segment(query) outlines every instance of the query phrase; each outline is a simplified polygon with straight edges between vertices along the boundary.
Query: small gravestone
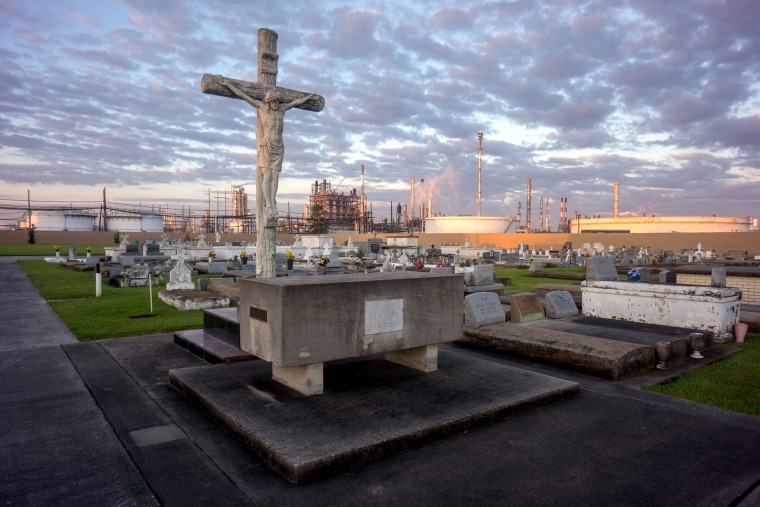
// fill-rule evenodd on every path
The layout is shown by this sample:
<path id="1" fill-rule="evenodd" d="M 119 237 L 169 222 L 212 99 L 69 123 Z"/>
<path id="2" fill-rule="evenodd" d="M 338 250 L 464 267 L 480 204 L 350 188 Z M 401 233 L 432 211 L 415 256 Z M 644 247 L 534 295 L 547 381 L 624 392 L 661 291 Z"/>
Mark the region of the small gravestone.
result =
<path id="1" fill-rule="evenodd" d="M 430 269 L 431 274 L 432 273 L 447 274 L 454 274 L 455 271 L 453 266 L 445 266 L 441 267 L 434 267 Z"/>
<path id="2" fill-rule="evenodd" d="M 128 283 L 127 281 L 129 287 L 142 286 L 147 286 L 150 272 L 150 267 L 146 264 L 137 264 L 129 270 L 128 279 Z"/>
<path id="3" fill-rule="evenodd" d="M 208 289 L 209 283 L 209 279 L 207 278 L 199 278 L 199 289 L 202 291 L 207 291 Z"/>
<path id="4" fill-rule="evenodd" d="M 586 259 L 586 281 L 614 281 L 618 280 L 618 275 L 612 258 L 604 256 L 596 256 Z"/>
<path id="5" fill-rule="evenodd" d="M 643 282 L 648 282 L 650 281 L 651 271 L 649 268 L 639 268 L 638 270 L 640 274 L 640 281 Z"/>
<path id="6" fill-rule="evenodd" d="M 85 259 L 85 264 L 87 268 L 94 268 L 100 261 L 100 259 L 96 257 L 89 257 Z"/>
<path id="7" fill-rule="evenodd" d="M 711 271 L 711 287 L 722 288 L 727 287 L 727 269 L 724 267 L 713 267 Z"/>
<path id="8" fill-rule="evenodd" d="M 195 285 L 192 281 L 192 271 L 180 257 L 177 261 L 174 267 L 170 272 L 170 280 L 166 287 L 169 290 L 180 290 L 195 289 Z"/>
<path id="9" fill-rule="evenodd" d="M 578 309 L 570 292 L 568 291 L 554 291 L 546 294 L 545 299 L 545 305 L 546 317 L 555 319 L 579 315 Z"/>
<path id="10" fill-rule="evenodd" d="M 627 256 L 623 256 L 620 260 L 619 264 L 622 266 L 629 266 L 633 265 L 633 260 L 631 257 Z"/>
<path id="11" fill-rule="evenodd" d="M 535 261 L 530 264 L 529 272 L 542 272 L 544 267 L 544 263 L 541 261 Z"/>
<path id="12" fill-rule="evenodd" d="M 68 259 L 69 261 L 73 261 L 76 260 L 76 248 L 74 247 L 70 247 L 69 250 Z"/>
<path id="13" fill-rule="evenodd" d="M 527 322 L 544 319 L 545 315 L 543 306 L 537 294 L 533 293 L 523 293 L 510 296 L 511 316 L 511 321 L 516 323 Z"/>
<path id="14" fill-rule="evenodd" d="M 130 256 L 123 256 L 120 258 L 120 262 L 123 267 L 130 267 L 135 265 L 135 258 Z"/>
<path id="15" fill-rule="evenodd" d="M 472 273 L 470 278 L 471 282 L 471 285 L 480 286 L 492 285 L 494 282 L 494 268 L 492 264 L 488 264 L 484 265 L 477 265 L 473 267 Z"/>
<path id="16" fill-rule="evenodd" d="M 677 280 L 677 275 L 675 271 L 671 270 L 662 270 L 659 274 L 659 283 L 675 284 Z"/>
<path id="17" fill-rule="evenodd" d="M 481 292 L 468 295 L 464 299 L 465 325 L 473 327 L 477 327 L 488 324 L 505 322 L 506 316 L 498 295 L 491 292 Z"/>

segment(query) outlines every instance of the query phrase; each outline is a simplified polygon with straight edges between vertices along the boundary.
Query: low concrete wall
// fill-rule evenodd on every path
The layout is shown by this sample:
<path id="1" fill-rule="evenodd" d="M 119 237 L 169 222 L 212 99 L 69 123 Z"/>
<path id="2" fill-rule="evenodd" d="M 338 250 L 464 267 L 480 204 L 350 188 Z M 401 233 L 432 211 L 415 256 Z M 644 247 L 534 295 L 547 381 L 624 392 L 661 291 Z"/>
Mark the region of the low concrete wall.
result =
<path id="1" fill-rule="evenodd" d="M 734 324 L 739 321 L 740 293 L 739 289 L 645 283 L 636 283 L 620 281 L 584 281 L 582 285 L 582 306 L 584 315 L 596 317 L 654 324 L 701 330 L 713 333 L 718 341 L 721 335 L 731 332 Z"/>
<path id="2" fill-rule="evenodd" d="M 728 287 L 741 289 L 742 295 L 742 302 L 749 304 L 753 304 L 760 305 L 760 278 L 751 277 L 726 276 L 726 283 Z M 677 283 L 685 285 L 711 286 L 711 275 L 686 274 L 677 274 Z"/>

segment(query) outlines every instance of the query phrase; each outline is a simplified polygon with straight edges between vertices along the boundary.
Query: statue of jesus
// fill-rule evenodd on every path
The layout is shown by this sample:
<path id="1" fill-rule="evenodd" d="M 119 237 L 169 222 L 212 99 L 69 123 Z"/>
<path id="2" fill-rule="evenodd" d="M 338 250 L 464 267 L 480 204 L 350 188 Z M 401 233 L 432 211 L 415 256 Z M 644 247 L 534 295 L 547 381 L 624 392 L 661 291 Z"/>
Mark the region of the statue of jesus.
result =
<path id="1" fill-rule="evenodd" d="M 261 170 L 263 180 L 261 184 L 264 198 L 267 216 L 277 219 L 278 213 L 275 199 L 278 187 L 278 181 L 284 157 L 284 146 L 282 138 L 284 113 L 289 109 L 302 105 L 314 96 L 314 93 L 288 103 L 280 103 L 279 93 L 272 89 L 266 93 L 263 102 L 251 97 L 230 83 L 229 79 L 222 79 L 221 84 L 227 87 L 230 91 L 256 108 L 257 112 L 257 165 Z"/>

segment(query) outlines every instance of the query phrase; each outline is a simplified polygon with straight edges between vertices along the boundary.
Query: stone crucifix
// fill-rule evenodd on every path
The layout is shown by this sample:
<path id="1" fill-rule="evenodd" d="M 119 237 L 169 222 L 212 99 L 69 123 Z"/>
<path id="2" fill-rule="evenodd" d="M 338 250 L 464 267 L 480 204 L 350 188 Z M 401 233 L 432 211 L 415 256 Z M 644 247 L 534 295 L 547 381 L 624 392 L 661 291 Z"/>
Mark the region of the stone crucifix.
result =
<path id="1" fill-rule="evenodd" d="M 257 82 L 252 82 L 227 78 L 218 75 L 204 74 L 201 83 L 201 91 L 205 93 L 244 100 L 257 109 L 256 218 L 257 237 L 256 252 L 256 269 L 257 277 L 276 277 L 275 264 L 275 235 L 278 216 L 276 197 L 279 177 L 284 157 L 284 145 L 282 139 L 284 112 L 291 108 L 296 108 L 318 112 L 324 108 L 324 98 L 319 95 L 282 88 L 276 86 L 276 78 L 278 70 L 277 33 L 269 29 L 261 28 L 258 32 L 258 69 Z"/>

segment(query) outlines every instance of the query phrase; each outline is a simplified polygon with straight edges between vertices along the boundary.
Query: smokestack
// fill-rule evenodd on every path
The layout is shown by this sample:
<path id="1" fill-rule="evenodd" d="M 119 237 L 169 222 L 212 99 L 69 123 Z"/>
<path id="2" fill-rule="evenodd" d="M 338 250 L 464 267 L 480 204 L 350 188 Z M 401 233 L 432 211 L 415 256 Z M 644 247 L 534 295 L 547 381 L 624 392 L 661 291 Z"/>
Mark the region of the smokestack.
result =
<path id="1" fill-rule="evenodd" d="M 613 216 L 614 218 L 618 218 L 619 205 L 619 189 L 620 183 L 617 181 L 615 181 L 614 186 L 614 205 Z"/>
<path id="2" fill-rule="evenodd" d="M 410 187 L 410 220 L 414 222 L 414 204 L 415 182 L 415 178 L 411 176 Z"/>
<path id="3" fill-rule="evenodd" d="M 543 198 L 539 198 L 539 217 L 538 230 L 539 232 L 543 232 L 543 231 L 544 208 L 543 209 L 544 202 Z"/>
<path id="4" fill-rule="evenodd" d="M 529 175 L 527 178 L 526 207 L 526 228 L 530 233 L 531 229 L 531 178 Z"/>
<path id="5" fill-rule="evenodd" d="M 477 206 L 477 216 L 480 217 L 481 215 L 481 171 L 482 149 L 483 132 L 478 132 L 478 183 Z"/>
<path id="6" fill-rule="evenodd" d="M 551 232 L 550 215 L 550 200 L 547 196 L 546 200 L 545 215 L 545 231 L 547 232 Z"/>
<path id="7" fill-rule="evenodd" d="M 517 227 L 519 228 L 522 219 L 521 210 L 521 202 L 518 202 L 517 219 Z"/>

